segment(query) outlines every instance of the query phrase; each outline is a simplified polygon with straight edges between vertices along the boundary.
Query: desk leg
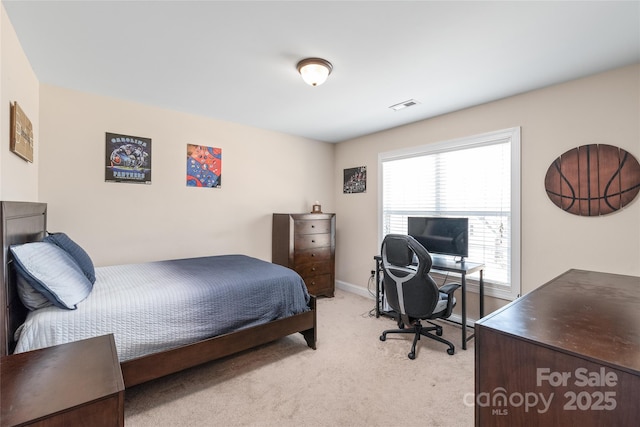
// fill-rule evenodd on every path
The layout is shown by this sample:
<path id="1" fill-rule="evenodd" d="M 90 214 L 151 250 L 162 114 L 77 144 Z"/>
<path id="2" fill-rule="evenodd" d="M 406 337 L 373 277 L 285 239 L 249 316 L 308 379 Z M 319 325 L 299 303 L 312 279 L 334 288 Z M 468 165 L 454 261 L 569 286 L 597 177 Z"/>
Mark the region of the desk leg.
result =
<path id="1" fill-rule="evenodd" d="M 380 317 L 380 267 L 380 263 L 377 259 L 376 262 L 375 276 L 376 286 L 376 298 L 375 313 L 375 317 L 378 318 Z"/>
<path id="2" fill-rule="evenodd" d="M 466 303 L 466 274 L 462 272 L 461 277 L 462 297 L 462 305 L 461 309 L 462 315 L 462 346 L 463 350 L 467 350 L 467 340 L 466 336 L 467 332 L 466 330 L 467 326 Z"/>

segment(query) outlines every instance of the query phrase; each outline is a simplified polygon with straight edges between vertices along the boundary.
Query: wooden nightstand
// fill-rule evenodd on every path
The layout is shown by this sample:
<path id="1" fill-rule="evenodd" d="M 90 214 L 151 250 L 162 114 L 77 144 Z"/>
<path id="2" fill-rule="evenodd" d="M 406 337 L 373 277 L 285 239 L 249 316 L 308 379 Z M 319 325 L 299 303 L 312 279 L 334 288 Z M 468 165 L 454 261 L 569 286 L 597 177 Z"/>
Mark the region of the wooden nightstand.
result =
<path id="1" fill-rule="evenodd" d="M 0 361 L 0 374 L 1 388 L 0 392 L 1 408 L 0 422 L 1 426 L 72 426 L 111 427 L 124 425 L 124 384 L 112 334 L 28 352 L 2 357 Z"/>

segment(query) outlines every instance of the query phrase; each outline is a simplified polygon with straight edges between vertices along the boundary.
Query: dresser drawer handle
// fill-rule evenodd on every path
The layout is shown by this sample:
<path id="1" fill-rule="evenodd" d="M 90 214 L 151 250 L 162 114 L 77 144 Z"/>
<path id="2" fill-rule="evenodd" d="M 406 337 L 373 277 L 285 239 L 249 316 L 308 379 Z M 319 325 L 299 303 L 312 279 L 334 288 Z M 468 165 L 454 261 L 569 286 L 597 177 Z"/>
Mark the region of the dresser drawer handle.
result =
<path id="1" fill-rule="evenodd" d="M 312 243 L 315 243 L 315 240 L 311 240 Z"/>
<path id="2" fill-rule="evenodd" d="M 313 253 L 312 252 L 311 257 L 315 257 L 316 255 L 317 254 Z"/>
<path id="3" fill-rule="evenodd" d="M 312 267 L 311 271 L 316 271 L 316 268 L 314 267 Z"/>

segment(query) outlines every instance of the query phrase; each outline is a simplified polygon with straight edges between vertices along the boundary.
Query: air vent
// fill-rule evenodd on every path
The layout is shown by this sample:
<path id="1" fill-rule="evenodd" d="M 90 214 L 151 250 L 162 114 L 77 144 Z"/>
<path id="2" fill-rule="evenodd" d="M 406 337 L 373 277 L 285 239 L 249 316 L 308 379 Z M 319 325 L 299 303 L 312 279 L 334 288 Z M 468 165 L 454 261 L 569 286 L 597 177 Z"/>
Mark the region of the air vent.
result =
<path id="1" fill-rule="evenodd" d="M 414 99 L 411 99 L 391 106 L 389 108 L 395 111 L 397 111 L 413 106 L 420 104 L 421 103 Z"/>

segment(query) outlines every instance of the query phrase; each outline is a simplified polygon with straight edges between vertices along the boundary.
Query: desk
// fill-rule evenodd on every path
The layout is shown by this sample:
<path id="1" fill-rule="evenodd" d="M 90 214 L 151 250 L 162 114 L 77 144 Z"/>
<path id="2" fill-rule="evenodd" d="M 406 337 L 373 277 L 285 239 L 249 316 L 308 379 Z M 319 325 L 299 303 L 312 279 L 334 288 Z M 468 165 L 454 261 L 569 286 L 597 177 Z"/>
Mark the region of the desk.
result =
<path id="1" fill-rule="evenodd" d="M 460 323 L 462 327 L 462 349 L 467 350 L 467 342 L 475 336 L 475 334 L 467 335 L 466 292 L 467 294 L 466 281 L 466 276 L 479 271 L 479 300 L 480 318 L 484 317 L 484 285 L 483 278 L 484 264 L 465 261 L 463 262 L 456 262 L 449 258 L 432 256 L 432 271 L 451 272 L 461 275 L 461 312 L 462 322 Z M 382 260 L 381 256 L 373 256 L 376 263 L 375 277 L 376 283 L 376 305 L 375 309 L 376 317 L 383 315 L 387 315 L 394 317 L 392 313 L 381 310 L 384 291 L 380 274 L 382 270 Z"/>
<path id="2" fill-rule="evenodd" d="M 476 323 L 475 362 L 475 402 L 468 396 L 464 403 L 475 407 L 475 426 L 575 426 L 588 427 L 637 425 L 640 415 L 638 392 L 640 386 L 640 277 L 579 270 L 570 270 L 484 318 Z M 527 404 L 517 398 L 526 396 Z"/>

